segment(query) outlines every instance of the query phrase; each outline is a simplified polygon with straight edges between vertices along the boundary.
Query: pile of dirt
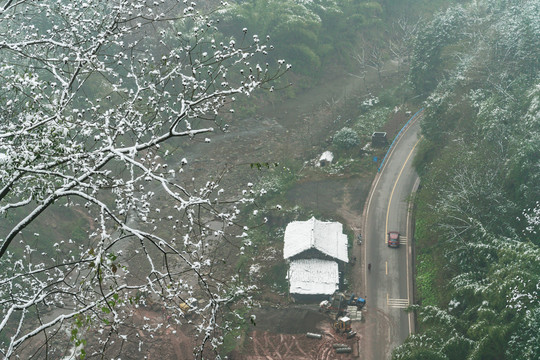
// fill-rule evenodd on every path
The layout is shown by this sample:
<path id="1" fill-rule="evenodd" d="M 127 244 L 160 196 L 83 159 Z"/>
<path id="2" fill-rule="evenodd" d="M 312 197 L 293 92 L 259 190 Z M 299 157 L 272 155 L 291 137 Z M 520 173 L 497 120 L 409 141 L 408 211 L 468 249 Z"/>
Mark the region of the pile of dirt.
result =
<path id="1" fill-rule="evenodd" d="M 329 317 L 319 312 L 320 311 L 299 307 L 291 307 L 282 309 L 270 308 L 264 308 L 258 309 L 254 313 L 256 316 L 256 331 L 266 331 L 275 333 L 290 334 L 297 334 L 309 332 L 316 332 L 319 324 L 329 321 Z"/>

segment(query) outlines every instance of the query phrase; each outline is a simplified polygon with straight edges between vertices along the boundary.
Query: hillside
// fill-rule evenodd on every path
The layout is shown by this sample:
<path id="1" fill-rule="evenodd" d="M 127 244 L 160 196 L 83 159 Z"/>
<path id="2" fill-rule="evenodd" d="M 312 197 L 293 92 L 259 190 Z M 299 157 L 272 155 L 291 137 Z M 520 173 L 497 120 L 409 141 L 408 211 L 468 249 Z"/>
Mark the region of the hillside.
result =
<path id="1" fill-rule="evenodd" d="M 438 14 L 416 37 L 409 79 L 417 93 L 427 95 L 425 116 L 422 128 L 424 139 L 415 162 L 422 181 L 416 204 L 417 283 L 420 306 L 415 306 L 421 330 L 394 352 L 393 359 L 540 359 L 540 338 L 538 332 L 540 321 L 540 202 L 540 1 L 498 1 L 484 0 L 456 6 Z"/>

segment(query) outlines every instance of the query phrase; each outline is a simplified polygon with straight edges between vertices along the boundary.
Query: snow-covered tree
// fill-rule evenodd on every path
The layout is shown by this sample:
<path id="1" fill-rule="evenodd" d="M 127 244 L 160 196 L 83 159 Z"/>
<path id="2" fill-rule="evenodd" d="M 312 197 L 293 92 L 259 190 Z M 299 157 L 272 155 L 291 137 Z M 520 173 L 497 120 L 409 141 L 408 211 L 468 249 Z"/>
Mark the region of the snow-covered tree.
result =
<path id="1" fill-rule="evenodd" d="M 318 74 L 317 70 L 324 64 L 333 64 L 337 62 L 346 64 L 351 52 L 358 40 L 367 33 L 374 33 L 379 34 L 383 32 L 381 16 L 384 8 L 377 2 L 346 0 L 253 0 L 248 1 L 232 0 L 233 6 L 223 13 L 224 19 L 222 25 L 225 29 L 243 27 L 262 35 L 271 34 L 273 40 L 280 45 L 275 53 L 281 57 L 290 59 L 293 65 L 293 71 L 299 74 L 314 76 Z"/>
<path id="2" fill-rule="evenodd" d="M 423 262 L 417 280 L 424 283 L 419 288 L 437 307 L 426 306 L 416 308 L 422 332 L 412 336 L 394 352 L 394 359 L 432 358 L 449 359 L 473 359 L 502 358 L 531 359 L 539 357 L 538 316 L 540 282 L 538 262 L 540 258 L 538 224 L 540 127 L 538 41 L 540 37 L 539 0 L 511 1 L 481 0 L 463 4 L 438 15 L 417 39 L 411 73 L 419 91 L 433 90 L 427 100 L 422 129 L 426 141 L 421 160 L 422 186 L 417 195 L 417 250 L 422 259 L 429 258 L 432 263 Z"/>
<path id="3" fill-rule="evenodd" d="M 333 143 L 337 148 L 344 149 L 350 149 L 360 144 L 360 139 L 356 131 L 348 127 L 344 127 L 337 132 L 336 133 L 333 138 Z"/>
<path id="4" fill-rule="evenodd" d="M 418 33 L 414 43 L 410 68 L 409 79 L 414 89 L 420 93 L 432 91 L 435 87 L 440 79 L 439 71 L 442 65 L 441 54 L 444 47 L 451 44 L 462 36 L 461 28 L 464 24 L 466 16 L 464 9 L 460 7 L 453 7 L 435 17 L 423 30 Z"/>
<path id="5" fill-rule="evenodd" d="M 249 287 L 232 274 L 215 270 L 220 267 L 212 250 L 230 234 L 241 236 L 243 228 L 235 229 L 240 206 L 237 201 L 250 201 L 224 192 L 219 183 L 219 176 L 193 180 L 187 173 L 189 160 L 176 150 L 190 140 L 210 141 L 208 135 L 225 123 L 221 111 L 232 112 L 235 96 L 247 96 L 258 88 L 266 88 L 290 67 L 282 61 L 269 65 L 264 58 L 271 49 L 264 39 L 239 29 L 237 39 L 215 41 L 216 23 L 192 2 L 177 0 L 83 0 L 53 1 L 7 0 L 0 2 L 0 238 L 0 355 L 5 358 L 59 358 L 67 354 L 108 356 L 110 348 L 120 349 L 130 347 L 142 353 L 153 333 L 174 324 L 191 324 L 198 336 L 194 355 L 201 357 L 205 348 L 217 348 L 228 324 L 221 321 L 222 311 L 247 295 Z M 168 316 L 168 321 L 152 327 L 144 321 L 135 325 L 136 308 L 156 303 Z M 66 231 L 62 218 L 77 219 Z"/>
<path id="6" fill-rule="evenodd" d="M 409 61 L 411 44 L 418 27 L 419 23 L 418 21 L 413 21 L 402 16 L 392 23 L 390 30 L 389 49 L 390 52 L 398 64 L 398 73 L 402 71 L 403 65 Z"/>
<path id="7" fill-rule="evenodd" d="M 321 24 L 321 18 L 310 7 L 314 4 L 301 1 L 281 0 L 255 0 L 246 2 L 237 2 L 224 13 L 224 24 L 229 28 L 245 28 L 265 36 L 271 34 L 273 40 L 283 45 L 276 51 L 279 55 L 291 59 L 294 71 L 309 73 L 314 71 L 320 67 L 320 59 L 317 53 L 318 41 Z"/>

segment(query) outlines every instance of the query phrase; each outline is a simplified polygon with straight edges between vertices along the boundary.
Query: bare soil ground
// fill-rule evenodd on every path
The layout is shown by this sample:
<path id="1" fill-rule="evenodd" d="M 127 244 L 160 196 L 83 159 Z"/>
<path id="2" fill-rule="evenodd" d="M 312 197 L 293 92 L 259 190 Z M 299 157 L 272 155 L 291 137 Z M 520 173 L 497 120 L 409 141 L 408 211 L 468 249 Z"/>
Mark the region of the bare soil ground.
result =
<path id="1" fill-rule="evenodd" d="M 331 325 L 333 320 L 313 310 L 302 308 L 291 307 L 282 309 L 263 309 L 257 316 L 258 321 L 256 329 L 250 332 L 245 340 L 228 358 L 242 360 L 267 360 L 288 359 L 301 360 L 352 359 L 361 357 L 363 322 L 353 322 L 353 329 L 358 332 L 356 337 L 348 340 L 334 332 Z M 346 102 L 359 101 L 366 94 L 360 83 L 351 78 L 343 78 L 336 81 L 326 83 L 328 90 L 314 89 L 299 96 L 296 102 L 285 103 L 275 114 L 285 137 L 273 145 L 276 151 L 283 151 L 290 156 L 303 157 L 305 161 L 324 149 L 327 136 L 343 126 L 333 121 L 339 113 L 344 118 L 356 116 L 354 106 L 345 106 Z M 325 217 L 337 219 L 357 235 L 361 233 L 363 207 L 371 185 L 373 171 L 362 175 L 342 176 L 322 176 L 308 177 L 288 191 L 287 197 L 290 202 L 315 211 Z M 386 131 L 390 142 L 411 116 L 404 108 L 394 113 L 381 131 Z M 362 258 L 362 247 L 355 243 L 350 254 L 359 260 L 353 269 L 354 275 L 350 290 L 359 294 L 363 288 Z M 337 343 L 347 343 L 354 351 L 350 354 L 337 354 L 332 345 Z M 324 335 L 321 340 L 306 338 L 306 332 L 314 332 Z"/>
<path id="2" fill-rule="evenodd" d="M 266 309 L 258 311 L 258 318 L 262 323 L 257 325 L 255 330 L 250 333 L 242 347 L 228 357 L 234 360 L 279 360 L 283 359 L 306 360 L 352 359 L 357 357 L 358 351 L 359 337 L 348 339 L 342 334 L 338 334 L 331 328 L 331 319 L 315 310 L 301 307 L 283 309 Z M 335 344 L 344 344 L 352 349 L 352 353 L 341 354 L 337 353 L 333 346 Z M 307 338 L 307 332 L 323 335 L 321 339 Z"/>
<path id="3" fill-rule="evenodd" d="M 328 136 L 344 125 L 333 121 L 339 113 L 344 118 L 356 116 L 354 106 L 339 106 L 365 97 L 365 90 L 357 79 L 344 77 L 339 80 L 327 82 L 328 88 L 315 88 L 300 95 L 293 101 L 282 103 L 279 108 L 269 105 L 261 112 L 261 116 L 234 122 L 230 133 L 219 134 L 212 139 L 212 144 L 194 143 L 186 149 L 183 156 L 196 159 L 190 166 L 194 176 L 208 173 L 209 168 L 224 163 L 235 165 L 225 180 L 244 184 L 250 180 L 250 174 L 241 166 L 258 161 L 281 161 L 290 157 L 308 160 L 325 148 Z M 356 337 L 347 340 L 343 335 L 336 334 L 332 328 L 333 319 L 317 311 L 317 305 L 287 305 L 280 309 L 267 307 L 257 310 L 257 325 L 250 330 L 244 339 L 240 339 L 236 350 L 226 358 L 238 360 L 267 360 L 282 359 L 305 360 L 355 359 L 360 356 L 363 322 L 353 322 L 353 329 L 358 332 Z M 337 219 L 357 234 L 361 233 L 362 211 L 373 178 L 371 172 L 362 175 L 342 176 L 322 176 L 308 177 L 292 188 L 287 195 L 289 202 L 312 209 L 326 217 Z M 157 331 L 145 355 L 150 359 L 192 359 L 193 336 L 179 326 L 168 326 Z M 410 116 L 399 110 L 380 131 L 386 131 L 391 140 Z M 158 323 L 164 317 L 160 312 L 140 309 L 135 318 Z M 361 264 L 357 263 L 354 270 L 355 280 L 352 290 L 358 292 L 362 287 Z M 337 354 L 332 344 L 345 343 L 353 349 L 352 354 Z M 355 244 L 351 254 L 361 260 L 361 248 Z M 311 339 L 306 336 L 307 331 L 322 334 L 322 339 Z M 282 296 L 274 295 L 281 300 L 274 303 L 286 304 Z"/>
<path id="4" fill-rule="evenodd" d="M 188 172 L 195 177 L 204 176 L 225 164 L 232 166 L 222 185 L 236 188 L 252 180 L 252 171 L 248 170 L 250 162 L 282 161 L 288 158 L 309 160 L 327 146 L 326 138 L 344 125 L 333 121 L 340 113 L 344 119 L 355 116 L 358 109 L 349 102 L 360 101 L 365 94 L 358 79 L 343 77 L 325 83 L 325 87 L 319 87 L 301 94 L 295 99 L 277 106 L 271 105 L 262 110 L 260 116 L 235 121 L 227 133 L 215 134 L 211 144 L 194 142 L 184 147 L 182 155 L 190 160 Z M 317 311 L 317 305 L 289 305 L 283 296 L 272 293 L 265 297 L 266 303 L 281 304 L 282 308 L 265 307 L 256 311 L 257 323 L 238 344 L 238 348 L 226 357 L 235 360 L 312 360 L 355 359 L 361 355 L 363 322 L 353 322 L 353 328 L 358 335 L 350 340 L 332 330 L 333 319 Z M 361 232 L 363 206 L 371 184 L 372 172 L 360 175 L 326 175 L 308 176 L 289 191 L 286 196 L 290 202 L 315 211 L 329 218 L 337 219 L 356 234 Z M 187 327 L 171 323 L 156 330 L 152 339 L 145 339 L 145 347 L 140 353 L 137 330 L 131 332 L 127 343 L 114 345 L 110 350 L 127 359 L 139 359 L 145 356 L 149 359 L 193 359 L 194 335 Z M 157 309 L 140 308 L 135 311 L 132 330 L 145 325 L 156 326 L 164 321 L 164 314 Z M 401 111 L 395 114 L 381 131 L 386 131 L 391 140 L 408 119 L 408 115 Z M 355 280 L 351 290 L 358 293 L 362 286 L 361 265 L 358 261 L 354 268 Z M 345 343 L 354 351 L 349 354 L 338 354 L 332 346 L 338 343 Z M 361 248 L 355 244 L 351 254 L 361 260 Z M 313 339 L 306 336 L 307 332 L 320 333 L 323 339 Z"/>
<path id="5" fill-rule="evenodd" d="M 251 180 L 253 173 L 247 169 L 250 162 L 281 161 L 288 158 L 311 159 L 325 147 L 328 136 L 344 125 L 330 120 L 341 114 L 343 118 L 355 116 L 355 106 L 338 106 L 355 99 L 361 99 L 364 94 L 357 79 L 344 77 L 333 82 L 327 82 L 328 88 L 316 88 L 298 96 L 294 101 L 284 102 L 279 108 L 271 105 L 265 108 L 259 116 L 234 122 L 229 133 L 216 134 L 211 144 L 195 142 L 185 147 L 182 155 L 191 160 L 188 172 L 196 177 L 205 175 L 226 163 L 232 168 L 222 184 L 224 188 L 241 186 Z M 287 305 L 286 298 L 278 294 L 265 297 L 267 303 L 282 304 L 282 308 L 265 307 L 256 311 L 257 323 L 238 344 L 238 348 L 226 357 L 235 360 L 313 360 L 354 359 L 360 356 L 362 345 L 362 322 L 353 322 L 353 329 L 358 332 L 356 337 L 348 339 L 332 330 L 333 319 L 317 311 L 317 305 Z M 372 172 L 360 175 L 340 176 L 327 175 L 308 177 L 288 191 L 287 197 L 290 202 L 314 210 L 326 217 L 339 220 L 356 234 L 361 232 L 363 206 L 371 184 Z M 149 359 L 193 359 L 194 334 L 190 333 L 187 327 L 170 324 L 157 330 L 151 340 L 145 339 L 146 347 L 141 353 Z M 156 326 L 164 320 L 164 314 L 157 310 L 140 308 L 134 313 L 134 329 L 145 324 Z M 118 349 L 124 359 L 140 359 L 137 334 L 132 332 L 129 344 L 124 344 Z M 390 139 L 396 134 L 409 117 L 401 110 L 395 114 L 382 131 L 386 131 Z M 356 275 L 352 290 L 358 293 L 362 287 L 361 265 L 358 261 L 354 269 Z M 354 351 L 349 354 L 338 354 L 332 346 L 338 343 L 345 343 Z M 358 260 L 362 259 L 361 248 L 356 245 L 351 252 Z M 320 333 L 323 339 L 311 339 L 306 336 L 307 332 Z"/>

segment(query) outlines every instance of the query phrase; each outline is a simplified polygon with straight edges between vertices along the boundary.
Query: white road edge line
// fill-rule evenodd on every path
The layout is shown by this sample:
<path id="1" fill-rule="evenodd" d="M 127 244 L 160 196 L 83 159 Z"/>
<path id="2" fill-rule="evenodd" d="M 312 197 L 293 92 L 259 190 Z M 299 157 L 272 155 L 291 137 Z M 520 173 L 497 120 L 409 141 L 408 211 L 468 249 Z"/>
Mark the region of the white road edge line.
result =
<path id="1" fill-rule="evenodd" d="M 409 206 L 407 212 L 407 235 L 411 240 L 411 241 L 407 241 L 407 249 L 408 253 L 406 259 L 407 267 L 407 297 L 409 302 L 409 306 L 413 304 L 413 300 L 411 296 L 410 289 L 410 284 L 411 280 L 409 276 L 409 257 L 412 261 L 412 238 L 413 238 L 411 231 L 411 224 L 409 219 L 411 212 L 411 206 Z M 409 335 L 413 334 L 413 330 L 412 325 L 414 321 L 413 314 L 412 312 L 409 312 Z M 419 176 L 414 183 L 413 187 L 413 191 L 418 188 L 420 180 Z"/>
<path id="2" fill-rule="evenodd" d="M 393 148 L 391 152 L 388 157 L 388 161 L 384 165 L 382 169 L 377 174 L 377 178 L 375 183 L 371 190 L 371 194 L 369 195 L 369 199 L 367 205 L 366 213 L 364 219 L 364 224 L 362 225 L 364 232 L 364 270 L 364 282 L 365 292 L 367 295 L 367 280 L 368 276 L 367 263 L 368 243 L 369 245 L 367 230 L 367 226 L 366 226 L 369 215 L 372 199 L 381 177 L 387 166 L 392 156 L 395 149 L 405 134 L 412 126 L 415 123 L 422 117 L 418 116 L 403 132 Z M 408 255 L 407 258 L 407 284 L 409 283 L 408 262 Z M 411 328 L 411 314 L 409 314 L 409 331 Z M 418 143 L 415 144 L 415 148 Z M 386 234 L 383 235 L 386 237 Z M 387 298 L 388 300 L 388 293 Z"/>
<path id="3" fill-rule="evenodd" d="M 366 221 L 369 216 L 369 213 L 373 196 L 381 178 L 383 173 L 388 165 L 395 149 L 399 143 L 402 139 L 404 135 L 410 128 L 420 117 L 416 117 L 418 118 L 410 124 L 403 132 L 388 156 L 388 160 L 383 166 L 380 172 L 377 173 L 377 177 L 374 185 L 371 190 L 371 194 L 369 195 L 369 199 L 367 204 L 367 208 L 364 220 L 365 220 L 363 225 L 364 233 L 364 257 L 363 261 L 364 265 L 364 286 L 366 287 L 365 291 L 367 294 L 367 277 L 368 273 L 367 266 L 367 261 L 368 245 L 369 241 L 368 241 Z M 386 233 L 384 236 L 386 237 Z"/>

